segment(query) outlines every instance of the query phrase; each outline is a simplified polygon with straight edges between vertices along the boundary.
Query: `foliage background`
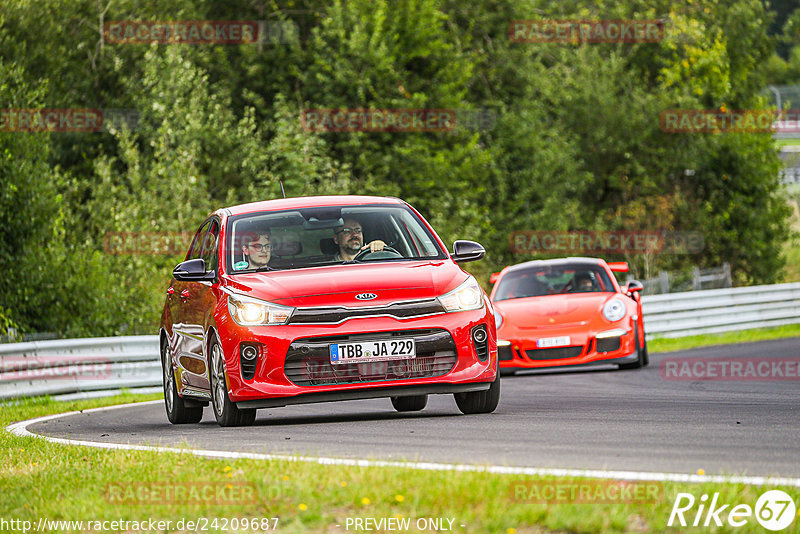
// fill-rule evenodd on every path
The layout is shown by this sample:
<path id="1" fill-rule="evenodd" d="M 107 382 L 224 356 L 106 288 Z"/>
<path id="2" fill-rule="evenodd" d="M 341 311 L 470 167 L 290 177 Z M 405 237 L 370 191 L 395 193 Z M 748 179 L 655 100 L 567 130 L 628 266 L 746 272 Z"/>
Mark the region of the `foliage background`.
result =
<path id="1" fill-rule="evenodd" d="M 666 134 L 659 129 L 658 114 L 665 109 L 759 109 L 769 106 L 762 89 L 769 83 L 800 81 L 800 11 L 787 2 L 630 0 L 583 2 L 572 0 L 398 0 L 302 1 L 122 0 L 5 0 L 0 17 L 0 107 L 137 109 L 139 126 L 96 133 L 27 133 L 0 131 L 0 309 L 0 335 L 10 327 L 73 336 L 149 333 L 155 331 L 169 274 L 180 256 L 106 254 L 103 239 L 108 232 L 192 232 L 215 207 L 280 196 L 279 178 L 290 195 L 357 193 L 401 196 L 420 210 L 448 243 L 458 238 L 477 240 L 487 247 L 487 259 L 467 266 L 485 285 L 492 270 L 531 258 L 510 253 L 509 236 L 514 230 L 666 230 L 703 232 L 706 248 L 696 255 L 608 257 L 630 261 L 636 277 L 649 277 L 659 270 L 713 267 L 729 260 L 737 284 L 779 282 L 790 213 L 778 180 L 779 160 L 770 134 Z M 300 127 L 300 110 L 314 107 L 493 109 L 497 113 L 494 128 L 444 133 L 308 133 Z M 295 37 L 266 45 L 111 45 L 101 39 L 102 22 L 117 20 L 261 20 L 296 24 Z M 662 42 L 637 44 L 521 44 L 508 41 L 509 21 L 534 18 L 663 19 L 668 29 Z"/>

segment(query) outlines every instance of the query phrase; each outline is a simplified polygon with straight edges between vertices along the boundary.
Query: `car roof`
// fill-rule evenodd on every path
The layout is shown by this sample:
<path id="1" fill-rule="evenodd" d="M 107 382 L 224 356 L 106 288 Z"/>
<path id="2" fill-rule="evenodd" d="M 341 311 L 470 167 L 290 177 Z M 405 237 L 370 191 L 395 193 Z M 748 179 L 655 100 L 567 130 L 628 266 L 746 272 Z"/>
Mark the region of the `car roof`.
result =
<path id="1" fill-rule="evenodd" d="M 547 266 L 567 265 L 568 264 L 591 265 L 595 266 L 600 265 L 605 265 L 605 261 L 599 258 L 585 257 L 568 257 L 566 258 L 562 258 L 538 260 L 534 260 L 507 267 L 506 274 L 519 270 L 525 270 L 531 268 Z"/>
<path id="2" fill-rule="evenodd" d="M 405 205 L 404 201 L 394 197 L 386 197 L 359 195 L 332 195 L 328 196 L 316 196 L 294 197 L 261 201 L 232 206 L 224 209 L 232 216 L 262 211 L 273 211 L 302 208 L 347 205 L 365 205 L 376 204 Z"/>

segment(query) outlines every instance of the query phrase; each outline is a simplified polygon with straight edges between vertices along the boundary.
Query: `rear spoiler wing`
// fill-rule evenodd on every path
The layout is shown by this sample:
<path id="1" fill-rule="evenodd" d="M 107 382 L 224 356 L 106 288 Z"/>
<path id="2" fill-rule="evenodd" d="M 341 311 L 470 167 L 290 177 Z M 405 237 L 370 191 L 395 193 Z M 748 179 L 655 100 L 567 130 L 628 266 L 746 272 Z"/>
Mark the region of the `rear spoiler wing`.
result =
<path id="1" fill-rule="evenodd" d="M 607 264 L 612 272 L 629 272 L 629 267 L 627 262 L 608 262 Z"/>

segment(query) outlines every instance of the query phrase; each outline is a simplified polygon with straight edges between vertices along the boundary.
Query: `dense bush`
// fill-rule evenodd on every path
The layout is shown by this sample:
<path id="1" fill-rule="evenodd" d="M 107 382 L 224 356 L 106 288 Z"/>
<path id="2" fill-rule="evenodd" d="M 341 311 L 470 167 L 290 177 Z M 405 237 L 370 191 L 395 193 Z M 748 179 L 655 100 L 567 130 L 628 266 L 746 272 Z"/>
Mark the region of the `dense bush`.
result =
<path id="1" fill-rule="evenodd" d="M 464 2 L 449 0 L 399 0 L 305 1 L 257 5 L 249 0 L 146 2 L 142 0 L 61 2 L 6 0 L 0 19 L 0 100 L 3 108 L 90 108 L 139 110 L 139 123 L 134 129 L 118 125 L 100 133 L 31 133 L 0 131 L 0 269 L 0 323 L 31 331 L 53 331 L 67 336 L 154 332 L 170 271 L 181 255 L 108 255 L 104 240 L 110 232 L 191 232 L 215 207 L 280 196 L 279 179 L 290 195 L 358 193 L 402 196 L 421 210 L 448 243 L 461 237 L 481 241 L 489 251 L 485 261 L 467 266 L 485 282 L 492 271 L 530 257 L 512 254 L 508 237 L 515 230 L 666 230 L 703 232 L 706 248 L 697 254 L 608 258 L 630 260 L 638 277 L 662 269 L 716 266 L 728 260 L 738 284 L 778 282 L 782 266 L 779 250 L 786 238 L 788 210 L 778 191 L 778 158 L 769 134 L 668 134 L 659 129 L 659 112 L 668 109 L 749 109 L 767 106 L 761 95 L 776 42 L 766 34 L 771 20 L 760 0 L 682 3 L 638 0 L 587 3 L 561 0 Z M 488 129 L 459 129 L 444 133 L 311 133 L 300 127 L 301 110 L 328 107 L 490 109 L 495 116 Z M 262 45 L 176 45 L 103 43 L 100 21 L 165 20 L 260 20 L 294 25 L 297 33 Z M 665 39 L 655 43 L 585 44 L 527 44 L 510 42 L 507 30 L 512 19 L 662 19 L 666 25 Z"/>

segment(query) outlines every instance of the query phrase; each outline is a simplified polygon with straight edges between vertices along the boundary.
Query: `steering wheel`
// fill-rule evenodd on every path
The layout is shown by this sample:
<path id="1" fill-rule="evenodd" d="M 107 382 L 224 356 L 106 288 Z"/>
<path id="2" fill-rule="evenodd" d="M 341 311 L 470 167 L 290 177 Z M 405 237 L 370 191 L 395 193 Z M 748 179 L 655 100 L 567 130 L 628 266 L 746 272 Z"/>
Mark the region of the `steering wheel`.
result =
<path id="1" fill-rule="evenodd" d="M 400 259 L 404 256 L 393 248 L 387 245 L 381 251 L 377 251 L 373 252 L 368 248 L 361 251 L 353 257 L 353 261 L 358 261 L 363 259 L 367 257 L 368 255 L 373 254 L 377 255 L 385 252 L 389 254 L 388 256 L 381 256 L 386 259 L 399 257 Z M 382 257 L 375 256 L 376 260 Z"/>

